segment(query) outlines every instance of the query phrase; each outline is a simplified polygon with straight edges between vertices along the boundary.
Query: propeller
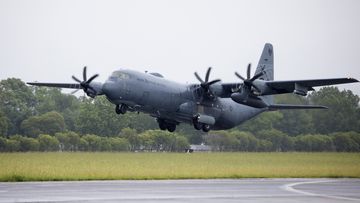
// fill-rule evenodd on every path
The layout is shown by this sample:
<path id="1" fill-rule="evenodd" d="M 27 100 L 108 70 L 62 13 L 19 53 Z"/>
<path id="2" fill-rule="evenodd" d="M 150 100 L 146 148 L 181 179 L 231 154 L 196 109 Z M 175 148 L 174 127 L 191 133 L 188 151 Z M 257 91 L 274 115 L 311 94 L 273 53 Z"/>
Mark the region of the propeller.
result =
<path id="1" fill-rule="evenodd" d="M 94 98 L 97 94 L 96 90 L 92 87 L 91 88 L 90 84 L 95 78 L 99 76 L 99 74 L 96 74 L 91 77 L 88 80 L 87 77 L 87 69 L 86 65 L 83 69 L 83 81 L 74 76 L 72 76 L 72 79 L 79 83 L 81 88 L 82 88 L 87 95 L 93 98 L 93 96 Z M 75 90 L 73 93 L 77 92 L 79 90 Z"/>
<path id="2" fill-rule="evenodd" d="M 201 87 L 204 91 L 207 97 L 208 96 L 210 98 L 214 98 L 214 94 L 211 92 L 210 87 L 212 85 L 222 80 L 218 79 L 217 79 L 210 81 L 209 80 L 210 73 L 212 68 L 210 67 L 209 67 L 206 73 L 205 77 L 205 81 L 199 76 L 197 72 L 194 73 L 196 78 L 200 81 L 200 85 Z"/>
<path id="3" fill-rule="evenodd" d="M 243 80 L 243 86 L 241 88 L 243 88 L 243 90 L 250 92 L 252 86 L 255 89 L 259 92 L 261 92 L 261 91 L 253 82 L 257 79 L 264 75 L 264 73 L 263 71 L 256 74 L 251 78 L 250 79 L 251 69 L 251 63 L 249 63 L 247 69 L 247 77 L 246 79 L 239 74 L 240 73 L 235 72 L 235 75 L 242 80 Z M 240 89 L 240 88 L 238 89 L 239 91 Z"/>

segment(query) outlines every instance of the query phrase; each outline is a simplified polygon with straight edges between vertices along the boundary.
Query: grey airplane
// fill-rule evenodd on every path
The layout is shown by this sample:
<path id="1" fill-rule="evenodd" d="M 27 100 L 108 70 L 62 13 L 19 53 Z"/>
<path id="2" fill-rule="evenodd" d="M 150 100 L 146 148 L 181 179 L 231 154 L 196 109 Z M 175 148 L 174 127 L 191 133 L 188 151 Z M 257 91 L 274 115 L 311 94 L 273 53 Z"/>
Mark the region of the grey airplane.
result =
<path id="1" fill-rule="evenodd" d="M 210 80 L 210 76 L 211 68 L 208 68 L 204 79 L 195 72 L 195 77 L 199 80 L 200 84 L 181 84 L 167 80 L 160 73 L 144 73 L 132 70 L 123 69 L 114 71 L 104 83 L 93 81 L 98 75 L 98 73 L 87 79 L 86 66 L 83 70 L 83 81 L 74 76 L 71 77 L 78 83 L 42 83 L 34 82 L 26 84 L 32 85 L 65 88 L 82 89 L 88 96 L 93 98 L 100 95 L 104 95 L 109 101 L 115 105 L 115 112 L 122 115 L 128 111 L 143 112 L 148 114 L 157 119 L 160 129 L 172 132 L 176 130 L 176 126 L 181 123 L 187 123 L 194 126 L 195 130 L 202 130 L 207 133 L 210 129 L 217 130 L 230 129 L 246 121 L 263 112 L 268 111 L 284 109 L 325 109 L 328 107 L 313 105 L 274 104 L 273 99 L 273 95 L 277 94 L 292 93 L 303 96 L 307 95 L 308 91 L 314 91 L 313 87 L 358 82 L 358 80 L 351 78 L 320 79 L 302 80 L 274 81 L 274 63 L 273 49 L 272 45 L 268 43 L 264 47 L 256 71 L 251 78 L 251 64 L 248 65 L 246 78 L 235 72 L 235 75 L 243 82 L 227 83 L 221 83 L 221 79 Z"/>

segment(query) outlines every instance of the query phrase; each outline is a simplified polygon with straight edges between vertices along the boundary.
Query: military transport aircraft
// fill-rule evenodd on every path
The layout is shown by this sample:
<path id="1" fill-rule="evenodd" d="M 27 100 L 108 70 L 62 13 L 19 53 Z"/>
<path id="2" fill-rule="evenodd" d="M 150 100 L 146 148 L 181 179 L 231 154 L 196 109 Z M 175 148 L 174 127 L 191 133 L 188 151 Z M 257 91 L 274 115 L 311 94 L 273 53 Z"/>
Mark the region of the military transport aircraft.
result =
<path id="1" fill-rule="evenodd" d="M 123 114 L 127 111 L 134 111 L 147 113 L 156 118 L 161 130 L 175 131 L 177 125 L 182 122 L 192 124 L 196 130 L 202 130 L 207 133 L 210 129 L 219 130 L 232 128 L 257 115 L 263 112 L 271 110 L 288 109 L 325 109 L 325 106 L 278 104 L 273 104 L 273 94 L 292 93 L 306 97 L 308 91 L 314 91 L 313 87 L 338 84 L 358 82 L 358 80 L 351 78 L 322 79 L 302 80 L 274 81 L 274 69 L 273 64 L 274 60 L 272 44 L 266 43 L 264 48 L 254 75 L 251 78 L 251 64 L 248 65 L 246 78 L 235 72 L 235 75 L 243 82 L 231 83 L 221 83 L 221 79 L 210 80 L 210 76 L 211 68 L 208 68 L 204 79 L 195 72 L 195 77 L 199 80 L 200 84 L 194 84 L 186 85 L 167 80 L 159 73 L 145 73 L 123 69 L 114 71 L 108 79 L 103 83 L 93 81 L 98 75 L 98 73 L 87 79 L 87 70 L 84 66 L 83 73 L 83 81 L 74 76 L 71 77 L 78 83 L 40 83 L 36 82 L 26 83 L 30 85 L 64 88 L 82 89 L 88 96 L 93 98 L 99 95 L 105 95 L 108 100 L 116 106 L 115 110 L 117 114 Z"/>

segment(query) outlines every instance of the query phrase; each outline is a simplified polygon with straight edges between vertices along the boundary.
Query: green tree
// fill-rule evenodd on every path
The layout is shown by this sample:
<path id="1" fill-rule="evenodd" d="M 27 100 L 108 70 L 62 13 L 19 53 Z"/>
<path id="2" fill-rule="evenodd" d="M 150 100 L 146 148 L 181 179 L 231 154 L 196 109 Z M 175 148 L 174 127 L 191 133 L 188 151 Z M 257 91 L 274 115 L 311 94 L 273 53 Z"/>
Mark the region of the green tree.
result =
<path id="1" fill-rule="evenodd" d="M 330 135 L 333 137 L 333 140 L 336 150 L 340 152 L 348 152 L 359 151 L 360 149 L 359 145 L 356 141 L 352 139 L 351 135 L 348 133 L 343 133 L 339 132 L 341 133 L 334 133 Z"/>
<path id="2" fill-rule="evenodd" d="M 186 137 L 182 135 L 177 135 L 179 134 L 175 135 L 175 142 L 174 151 L 181 152 L 181 151 L 185 151 L 186 149 L 190 149 L 190 145 Z"/>
<path id="3" fill-rule="evenodd" d="M 6 151 L 11 152 L 18 152 L 20 149 L 20 142 L 18 140 L 14 140 L 8 139 L 6 143 Z"/>
<path id="4" fill-rule="evenodd" d="M 156 148 L 156 146 L 154 138 L 153 133 L 150 133 L 149 131 L 145 131 L 140 134 L 139 135 L 142 147 L 142 150 L 149 151 L 155 150 Z"/>
<path id="5" fill-rule="evenodd" d="M 3 112 L 8 121 L 7 131 L 7 135 L 11 135 L 15 134 L 20 133 L 20 126 L 23 120 L 34 114 L 33 110 L 35 105 L 35 99 L 30 88 L 23 83 L 20 79 L 12 78 L 8 78 L 8 79 L 0 81 L 0 111 Z"/>
<path id="6" fill-rule="evenodd" d="M 234 134 L 238 140 L 239 141 L 238 150 L 241 151 L 256 151 L 258 147 L 259 141 L 252 133 L 243 131 L 235 131 L 237 130 L 233 131 L 232 130 L 231 134 Z"/>
<path id="7" fill-rule="evenodd" d="M 128 140 L 124 138 L 109 138 L 111 146 L 112 151 L 128 151 L 129 149 L 130 144 Z"/>
<path id="8" fill-rule="evenodd" d="M 135 129 L 132 129 L 127 127 L 122 129 L 119 135 L 121 135 L 119 136 L 128 140 L 130 144 L 130 150 L 133 151 L 138 150 L 140 147 L 141 142 L 140 137 L 137 133 Z"/>
<path id="9" fill-rule="evenodd" d="M 287 135 L 280 131 L 275 129 L 270 129 L 272 130 L 263 130 L 256 133 L 256 137 L 259 139 L 266 140 L 270 141 L 272 144 L 272 151 L 287 151 L 292 149 L 293 148 L 293 144 Z"/>
<path id="10" fill-rule="evenodd" d="M 274 125 L 274 128 L 279 130 L 291 136 L 294 136 L 302 134 L 313 133 L 314 130 L 311 113 L 309 112 L 312 110 L 281 110 L 280 112 L 283 116 L 279 122 Z M 281 95 L 276 95 L 275 97 L 276 103 L 291 104 L 304 105 L 308 105 L 309 103 L 306 97 L 301 96 L 292 94 L 283 94 Z"/>
<path id="11" fill-rule="evenodd" d="M 62 114 L 64 118 L 65 123 L 68 130 L 75 130 L 75 119 L 77 116 L 80 103 L 80 100 L 74 96 L 69 94 L 63 94 L 59 88 L 41 87 L 34 87 L 33 93 L 36 99 L 36 104 L 35 109 L 38 114 L 43 114 L 52 111 L 56 111 Z"/>
<path id="12" fill-rule="evenodd" d="M 70 131 L 66 131 L 68 132 L 56 133 L 55 136 L 59 141 L 60 143 L 60 150 L 65 151 L 77 151 L 79 147 L 80 143 L 80 137 L 77 133 Z"/>
<path id="13" fill-rule="evenodd" d="M 99 145 L 100 143 L 100 151 L 112 151 L 112 147 L 110 139 L 106 137 L 101 137 L 100 141 Z"/>
<path id="14" fill-rule="evenodd" d="M 315 104 L 328 106 L 330 108 L 327 110 L 315 110 L 311 111 L 314 126 L 317 133 L 326 134 L 334 132 L 349 131 L 360 131 L 360 113 L 359 104 L 360 100 L 359 96 L 355 95 L 349 90 L 345 90 L 341 91 L 336 87 L 324 87 L 318 91 L 313 93 L 309 95 L 309 99 Z"/>
<path id="15" fill-rule="evenodd" d="M 48 134 L 53 135 L 57 132 L 61 132 L 65 130 L 65 126 L 64 119 L 60 113 L 52 111 L 54 112 L 49 112 L 39 116 L 33 116 L 23 121 L 21 125 L 22 131 L 23 129 L 24 134 L 32 137 L 36 137 L 40 134 L 44 134 L 44 133 Z"/>
<path id="16" fill-rule="evenodd" d="M 80 140 L 78 148 L 80 151 L 88 151 L 89 149 L 89 145 L 87 141 L 83 138 L 80 138 Z"/>
<path id="17" fill-rule="evenodd" d="M 153 151 L 151 150 L 162 151 L 174 151 L 176 147 L 176 136 L 175 138 L 176 133 L 171 133 L 167 131 L 157 130 L 149 130 L 142 132 L 140 135 L 140 139 L 144 150 Z"/>
<path id="18" fill-rule="evenodd" d="M 264 130 L 269 130 L 274 128 L 274 127 L 280 125 L 278 124 L 283 118 L 283 116 L 281 112 L 277 111 L 272 111 L 270 112 L 266 112 L 261 114 L 239 126 L 237 128 L 242 131 L 246 131 L 256 134 L 256 132 Z"/>
<path id="19" fill-rule="evenodd" d="M 201 130 L 194 130 L 194 129 L 193 125 L 190 125 L 186 123 L 180 123 L 182 124 L 178 125 L 177 130 L 180 134 L 185 135 L 190 144 L 200 144 L 204 142 L 204 141 L 203 137 L 207 134 Z"/>
<path id="20" fill-rule="evenodd" d="M 273 147 L 272 143 L 270 141 L 266 140 L 259 140 L 259 142 L 257 150 L 261 152 L 268 152 L 272 151 Z"/>
<path id="21" fill-rule="evenodd" d="M 82 137 L 87 143 L 88 145 L 88 150 L 91 151 L 100 151 L 101 149 L 101 137 L 100 137 L 96 135 L 90 134 L 88 134 Z"/>
<path id="22" fill-rule="evenodd" d="M 5 152 L 7 149 L 7 139 L 2 137 L 0 137 L 0 152 Z"/>
<path id="23" fill-rule="evenodd" d="M 115 105 L 111 104 L 105 97 L 97 97 L 94 99 L 83 99 L 79 109 L 79 113 L 77 118 L 75 122 L 75 126 L 77 130 L 80 134 L 96 134 L 100 136 L 115 136 L 119 134 L 120 130 L 125 127 L 129 126 L 129 122 L 127 119 L 126 121 L 127 115 L 117 115 L 114 111 Z"/>
<path id="24" fill-rule="evenodd" d="M 10 137 L 11 140 L 15 140 L 19 142 L 20 146 L 19 147 L 19 151 L 25 152 L 32 151 L 38 151 L 39 149 L 39 144 L 38 140 L 34 139 L 35 138 L 24 137 L 20 135 L 15 135 Z"/>
<path id="25" fill-rule="evenodd" d="M 9 124 L 7 123 L 9 122 L 7 118 L 3 112 L 2 112 L 0 108 L 0 137 L 6 137 L 8 129 Z"/>
<path id="26" fill-rule="evenodd" d="M 36 139 L 38 139 L 39 145 L 39 150 L 42 151 L 58 151 L 60 143 L 59 142 L 56 138 L 49 135 L 43 134 L 42 134 Z"/>
<path id="27" fill-rule="evenodd" d="M 310 135 L 306 135 L 298 136 L 295 138 L 295 149 L 298 151 L 311 151 L 309 152 L 316 151 L 333 151 L 334 147 L 333 143 L 330 137 L 329 136 L 316 134 L 314 135 L 308 134 Z"/>

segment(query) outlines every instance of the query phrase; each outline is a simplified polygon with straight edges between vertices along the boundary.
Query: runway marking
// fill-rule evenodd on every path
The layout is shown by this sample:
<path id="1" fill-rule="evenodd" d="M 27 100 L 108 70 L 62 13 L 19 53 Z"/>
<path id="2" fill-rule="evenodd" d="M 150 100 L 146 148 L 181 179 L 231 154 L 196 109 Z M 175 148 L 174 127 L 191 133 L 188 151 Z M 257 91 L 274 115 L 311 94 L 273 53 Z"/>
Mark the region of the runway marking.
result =
<path id="1" fill-rule="evenodd" d="M 304 191 L 292 188 L 294 187 L 294 186 L 306 184 L 313 184 L 322 183 L 335 182 L 339 182 L 336 180 L 323 180 L 319 181 L 313 181 L 299 182 L 287 184 L 281 186 L 282 189 L 290 192 L 301 194 L 308 196 L 324 197 L 325 198 L 336 199 L 354 201 L 360 201 L 360 199 L 356 198 L 352 198 L 339 196 L 330 195 L 314 193 Z"/>

